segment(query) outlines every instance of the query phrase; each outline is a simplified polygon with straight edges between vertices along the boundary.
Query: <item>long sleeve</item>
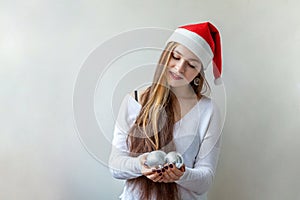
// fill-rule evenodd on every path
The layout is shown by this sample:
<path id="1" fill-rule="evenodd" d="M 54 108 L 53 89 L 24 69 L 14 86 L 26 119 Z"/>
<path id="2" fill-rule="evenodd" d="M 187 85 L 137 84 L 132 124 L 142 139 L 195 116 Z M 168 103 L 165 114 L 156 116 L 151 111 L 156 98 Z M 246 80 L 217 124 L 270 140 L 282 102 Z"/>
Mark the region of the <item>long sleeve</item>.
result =
<path id="1" fill-rule="evenodd" d="M 210 187 L 212 183 L 214 178 L 218 160 L 220 150 L 221 140 L 221 127 L 220 114 L 215 103 L 212 102 L 212 107 L 209 121 L 208 125 L 207 130 L 202 140 L 201 145 L 198 152 L 194 162 L 194 167 L 186 167 L 186 170 L 184 174 L 176 183 L 182 187 L 199 195 L 206 193 Z"/>
<path id="2" fill-rule="evenodd" d="M 129 152 L 126 141 L 130 127 L 132 126 L 135 120 L 138 110 L 137 104 L 130 104 L 130 97 L 128 94 L 123 100 L 121 105 L 115 126 L 114 130 L 114 134 L 112 144 L 112 148 L 110 156 L 109 163 L 110 170 L 114 178 L 121 179 L 128 179 L 135 178 L 142 175 L 141 172 L 141 166 L 139 162 L 139 157 L 133 157 L 129 156 Z"/>

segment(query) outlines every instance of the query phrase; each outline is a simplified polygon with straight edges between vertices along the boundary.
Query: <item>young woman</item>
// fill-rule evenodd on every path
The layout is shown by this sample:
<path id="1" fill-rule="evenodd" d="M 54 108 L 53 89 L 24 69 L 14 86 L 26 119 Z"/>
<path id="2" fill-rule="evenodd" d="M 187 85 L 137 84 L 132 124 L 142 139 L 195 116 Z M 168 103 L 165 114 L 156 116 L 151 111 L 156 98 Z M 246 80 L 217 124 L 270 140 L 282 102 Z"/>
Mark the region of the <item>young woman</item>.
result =
<path id="1" fill-rule="evenodd" d="M 215 80 L 219 80 L 221 73 L 221 47 L 219 31 L 210 23 L 193 24 L 179 27 L 170 37 L 157 65 L 152 85 L 144 91 L 136 91 L 132 94 L 128 94 L 122 102 L 115 128 L 111 154 L 109 163 L 113 177 L 126 180 L 125 187 L 120 198 L 124 200 L 173 200 L 182 199 L 186 200 L 201 199 L 206 199 L 206 194 L 212 183 L 215 173 L 219 155 L 221 128 L 220 116 L 215 103 L 208 97 L 203 95 L 209 88 L 204 72 L 208 65 L 213 62 Z M 161 150 L 167 153 L 171 151 L 179 152 L 183 156 L 184 164 L 179 170 L 174 164 L 167 164 L 161 169 L 152 168 L 146 165 L 148 153 L 156 150 Z"/>

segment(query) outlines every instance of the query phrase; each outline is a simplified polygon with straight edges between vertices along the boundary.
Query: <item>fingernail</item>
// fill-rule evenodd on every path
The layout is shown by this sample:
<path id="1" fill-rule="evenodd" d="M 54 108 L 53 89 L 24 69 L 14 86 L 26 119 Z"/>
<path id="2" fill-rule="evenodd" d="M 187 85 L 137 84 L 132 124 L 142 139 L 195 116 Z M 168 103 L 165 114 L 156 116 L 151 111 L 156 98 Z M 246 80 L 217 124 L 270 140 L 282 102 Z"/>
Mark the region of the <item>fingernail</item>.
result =
<path id="1" fill-rule="evenodd" d="M 161 170 L 156 170 L 157 173 L 161 173 Z"/>
<path id="2" fill-rule="evenodd" d="M 169 167 L 172 168 L 173 168 L 173 164 L 170 164 Z"/>
<path id="3" fill-rule="evenodd" d="M 162 173 L 160 173 L 159 176 L 162 176 Z"/>
<path id="4" fill-rule="evenodd" d="M 165 169 L 163 167 L 162 172 L 165 172 Z"/>
<path id="5" fill-rule="evenodd" d="M 168 168 L 168 166 L 163 167 L 167 170 Z"/>

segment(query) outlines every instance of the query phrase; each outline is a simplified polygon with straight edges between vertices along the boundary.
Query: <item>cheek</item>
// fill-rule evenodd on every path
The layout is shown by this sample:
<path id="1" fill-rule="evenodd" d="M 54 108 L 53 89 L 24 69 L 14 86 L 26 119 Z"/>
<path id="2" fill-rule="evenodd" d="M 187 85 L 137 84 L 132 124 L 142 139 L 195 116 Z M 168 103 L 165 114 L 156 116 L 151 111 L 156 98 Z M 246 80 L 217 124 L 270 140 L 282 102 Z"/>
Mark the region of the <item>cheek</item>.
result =
<path id="1" fill-rule="evenodd" d="M 175 62 L 172 58 L 168 63 L 167 67 L 168 66 L 169 67 L 173 67 L 175 64 Z"/>
<path id="2" fill-rule="evenodd" d="M 198 74 L 198 72 L 192 71 L 189 72 L 185 74 L 187 75 L 185 76 L 188 81 L 189 82 L 193 80 Z"/>

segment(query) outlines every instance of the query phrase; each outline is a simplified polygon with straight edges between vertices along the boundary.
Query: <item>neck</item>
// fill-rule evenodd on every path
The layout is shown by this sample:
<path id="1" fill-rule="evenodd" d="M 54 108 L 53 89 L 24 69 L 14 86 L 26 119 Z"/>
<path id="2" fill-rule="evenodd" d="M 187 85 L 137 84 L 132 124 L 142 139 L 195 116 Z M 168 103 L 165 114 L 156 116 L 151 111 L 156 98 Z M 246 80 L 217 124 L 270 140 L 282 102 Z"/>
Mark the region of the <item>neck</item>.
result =
<path id="1" fill-rule="evenodd" d="M 192 86 L 191 88 L 188 84 L 187 86 L 173 87 L 171 87 L 171 91 L 175 94 L 177 98 L 190 98 L 195 97 L 195 94 L 192 88 Z"/>

